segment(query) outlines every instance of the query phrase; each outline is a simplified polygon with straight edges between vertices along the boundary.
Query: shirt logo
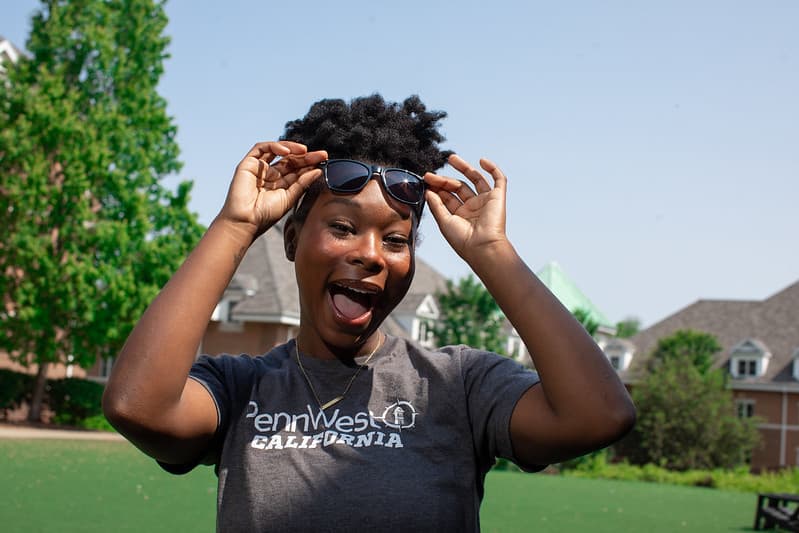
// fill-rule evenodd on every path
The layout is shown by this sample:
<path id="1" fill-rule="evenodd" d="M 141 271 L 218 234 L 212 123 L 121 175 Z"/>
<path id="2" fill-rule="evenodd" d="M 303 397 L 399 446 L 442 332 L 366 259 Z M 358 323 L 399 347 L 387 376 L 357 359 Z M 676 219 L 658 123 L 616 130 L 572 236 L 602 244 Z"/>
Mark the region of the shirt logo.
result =
<path id="1" fill-rule="evenodd" d="M 398 400 L 386 407 L 381 416 L 376 416 L 370 411 L 361 411 L 353 415 L 343 415 L 339 408 L 327 413 L 308 404 L 305 411 L 299 413 L 277 412 L 262 412 L 255 401 L 249 402 L 245 418 L 252 419 L 253 429 L 257 432 L 250 443 L 250 447 L 259 450 L 280 450 L 288 448 L 306 449 L 342 445 L 358 448 L 377 446 L 389 448 L 404 448 L 401 433 L 415 427 L 418 413 L 410 401 Z"/>
<path id="2" fill-rule="evenodd" d="M 413 406 L 409 401 L 398 401 L 387 407 L 383 413 L 382 417 L 375 419 L 382 421 L 384 425 L 390 428 L 402 430 L 413 428 L 415 424 L 417 413 Z"/>

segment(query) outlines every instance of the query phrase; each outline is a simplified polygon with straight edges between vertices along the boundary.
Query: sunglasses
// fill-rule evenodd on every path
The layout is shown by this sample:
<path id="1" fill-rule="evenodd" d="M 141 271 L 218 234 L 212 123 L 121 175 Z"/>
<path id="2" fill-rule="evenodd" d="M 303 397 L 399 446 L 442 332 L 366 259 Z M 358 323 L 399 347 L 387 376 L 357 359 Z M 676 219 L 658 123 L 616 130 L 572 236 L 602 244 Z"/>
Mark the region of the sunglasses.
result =
<path id="1" fill-rule="evenodd" d="M 347 194 L 353 194 L 362 190 L 374 175 L 380 176 L 383 188 L 393 198 L 400 202 L 416 207 L 417 213 L 421 213 L 424 206 L 425 183 L 421 177 L 407 170 L 395 168 L 387 168 L 377 165 L 368 165 L 358 161 L 346 159 L 332 159 L 321 162 L 319 166 L 323 171 L 327 187 L 333 192 Z"/>

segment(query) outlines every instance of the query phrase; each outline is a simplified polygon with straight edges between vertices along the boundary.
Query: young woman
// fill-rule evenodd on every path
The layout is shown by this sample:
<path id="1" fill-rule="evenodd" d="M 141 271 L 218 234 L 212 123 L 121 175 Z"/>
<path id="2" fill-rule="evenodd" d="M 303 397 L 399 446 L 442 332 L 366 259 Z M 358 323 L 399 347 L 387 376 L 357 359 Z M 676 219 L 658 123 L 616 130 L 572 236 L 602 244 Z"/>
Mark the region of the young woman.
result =
<path id="1" fill-rule="evenodd" d="M 141 318 L 116 361 L 104 398 L 105 415 L 129 440 L 172 472 L 186 472 L 200 463 L 215 464 L 219 478 L 217 528 L 224 531 L 478 531 L 484 477 L 497 457 L 507 457 L 529 471 L 609 445 L 631 429 L 635 411 L 623 385 L 591 337 L 524 264 L 505 234 L 506 177 L 492 161 L 481 159 L 479 170 L 457 156 L 439 150 L 438 122 L 445 114 L 427 111 L 415 96 L 398 106 L 375 96 L 351 101 L 324 100 L 314 105 L 304 119 L 288 123 L 284 141 L 257 143 L 237 167 L 224 206 L 198 245 Z M 381 323 L 403 298 L 412 280 L 419 219 L 425 200 L 445 239 L 484 283 L 528 347 L 538 373 L 528 371 L 507 358 L 459 345 L 432 351 L 380 332 Z M 297 338 L 263 355 L 204 357 L 195 362 L 195 354 L 213 310 L 251 243 L 285 216 L 284 239 L 287 259 L 295 263 L 301 319 Z M 431 173 L 447 161 L 462 180 Z"/>

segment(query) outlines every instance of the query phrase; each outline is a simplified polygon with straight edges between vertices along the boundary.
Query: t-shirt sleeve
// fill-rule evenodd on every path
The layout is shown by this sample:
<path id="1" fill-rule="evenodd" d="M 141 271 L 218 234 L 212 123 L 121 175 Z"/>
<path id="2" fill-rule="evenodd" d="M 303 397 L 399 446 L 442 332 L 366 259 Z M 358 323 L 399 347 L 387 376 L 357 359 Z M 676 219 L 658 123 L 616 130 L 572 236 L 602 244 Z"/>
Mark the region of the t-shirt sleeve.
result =
<path id="1" fill-rule="evenodd" d="M 520 463 L 514 453 L 510 433 L 510 422 L 513 411 L 519 399 L 531 387 L 539 383 L 539 377 L 537 373 L 504 356 L 488 352 L 462 347 L 460 352 L 461 366 L 474 445 L 481 459 L 491 465 L 497 457 L 509 459 L 524 469 L 530 471 L 540 470 L 546 465 L 529 465 Z"/>
<path id="2" fill-rule="evenodd" d="M 248 356 L 232 356 L 228 355 L 214 356 L 203 355 L 193 364 L 188 377 L 198 382 L 209 392 L 215 404 L 217 413 L 217 430 L 207 449 L 204 454 L 193 461 L 182 464 L 171 464 L 158 461 L 159 465 L 168 472 L 175 474 L 185 474 L 200 464 L 216 464 L 218 460 L 229 422 L 234 413 L 244 408 L 250 390 L 254 372 L 254 360 Z"/>

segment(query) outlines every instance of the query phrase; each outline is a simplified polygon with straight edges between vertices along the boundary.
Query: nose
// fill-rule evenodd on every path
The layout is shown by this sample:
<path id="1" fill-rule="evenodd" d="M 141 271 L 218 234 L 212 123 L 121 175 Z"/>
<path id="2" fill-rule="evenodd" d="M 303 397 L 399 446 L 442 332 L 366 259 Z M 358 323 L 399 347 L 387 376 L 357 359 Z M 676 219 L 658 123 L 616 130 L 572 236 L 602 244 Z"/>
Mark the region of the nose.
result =
<path id="1" fill-rule="evenodd" d="M 359 266 L 372 273 L 377 273 L 382 271 L 386 266 L 385 259 L 382 252 L 382 240 L 379 235 L 373 232 L 367 232 L 360 235 L 358 239 L 354 242 L 354 246 L 350 254 L 349 259 L 350 263 Z"/>

